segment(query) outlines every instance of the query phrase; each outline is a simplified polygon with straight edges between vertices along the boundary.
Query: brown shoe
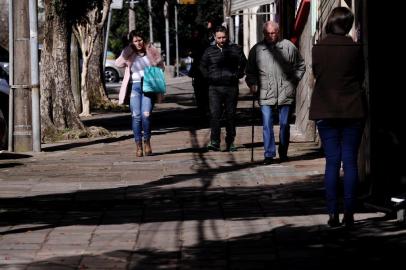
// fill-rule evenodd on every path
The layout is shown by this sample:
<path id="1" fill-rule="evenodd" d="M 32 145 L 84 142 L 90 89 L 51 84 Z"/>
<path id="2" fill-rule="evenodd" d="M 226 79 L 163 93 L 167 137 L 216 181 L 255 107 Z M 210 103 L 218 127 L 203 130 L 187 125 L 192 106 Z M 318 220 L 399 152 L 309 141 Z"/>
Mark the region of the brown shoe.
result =
<path id="1" fill-rule="evenodd" d="M 143 155 L 143 150 L 142 141 L 138 142 L 136 142 L 136 156 L 138 157 L 142 157 Z"/>
<path id="2" fill-rule="evenodd" d="M 152 150 L 149 138 L 148 140 L 145 140 L 144 143 L 144 153 L 147 157 L 148 156 L 152 154 Z"/>

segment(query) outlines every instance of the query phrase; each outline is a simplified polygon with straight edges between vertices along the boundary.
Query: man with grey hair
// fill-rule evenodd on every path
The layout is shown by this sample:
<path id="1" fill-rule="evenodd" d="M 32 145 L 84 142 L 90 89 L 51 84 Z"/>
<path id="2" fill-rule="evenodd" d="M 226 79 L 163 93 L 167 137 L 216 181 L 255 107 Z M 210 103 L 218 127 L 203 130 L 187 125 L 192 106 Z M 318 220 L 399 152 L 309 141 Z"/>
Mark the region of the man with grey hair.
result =
<path id="1" fill-rule="evenodd" d="M 298 50 L 293 43 L 285 39 L 280 39 L 279 32 L 279 25 L 275 22 L 271 21 L 267 21 L 263 27 L 264 40 L 260 41 L 250 50 L 248 60 L 246 71 L 246 82 L 252 94 L 256 94 L 258 98 L 262 114 L 264 149 L 264 165 L 271 164 L 276 154 L 276 148 L 273 127 L 273 109 L 277 110 L 279 114 L 279 125 L 280 127 L 278 152 L 280 161 L 286 161 L 288 150 L 290 134 L 289 118 L 291 114 L 296 94 L 296 88 L 305 71 L 305 63 Z"/>

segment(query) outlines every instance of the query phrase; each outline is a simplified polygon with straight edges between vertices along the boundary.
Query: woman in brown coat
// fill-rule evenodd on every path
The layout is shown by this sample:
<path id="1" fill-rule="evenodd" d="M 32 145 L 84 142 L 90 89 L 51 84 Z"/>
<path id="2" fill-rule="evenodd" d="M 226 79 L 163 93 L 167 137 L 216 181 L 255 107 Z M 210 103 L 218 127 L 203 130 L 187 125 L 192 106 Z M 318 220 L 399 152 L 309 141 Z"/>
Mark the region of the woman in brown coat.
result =
<path id="1" fill-rule="evenodd" d="M 354 17 L 350 10 L 344 7 L 336 7 L 332 12 L 327 22 L 326 29 L 326 37 L 313 47 L 312 54 L 312 68 L 316 80 L 310 107 L 309 118 L 315 120 L 325 154 L 326 164 L 324 177 L 327 203 L 327 209 L 329 216 L 328 224 L 333 227 L 340 226 L 337 192 L 338 181 L 342 163 L 344 172 L 344 215 L 343 222 L 348 228 L 354 224 L 355 197 L 358 175 L 357 159 L 363 131 L 366 113 L 364 94 L 362 86 L 364 77 L 364 71 L 362 47 L 356 43 L 347 35 L 351 29 Z"/>

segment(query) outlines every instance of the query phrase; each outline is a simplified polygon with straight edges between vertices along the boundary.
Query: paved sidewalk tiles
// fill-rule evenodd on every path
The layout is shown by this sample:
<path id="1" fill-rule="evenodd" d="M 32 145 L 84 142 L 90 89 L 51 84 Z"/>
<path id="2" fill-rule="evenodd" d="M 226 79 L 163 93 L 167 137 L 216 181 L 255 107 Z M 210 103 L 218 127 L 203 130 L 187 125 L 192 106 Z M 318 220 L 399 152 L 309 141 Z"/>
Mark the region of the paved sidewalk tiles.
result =
<path id="1" fill-rule="evenodd" d="M 122 127 L 112 138 L 83 139 L 44 145 L 43 152 L 24 155 L 8 155 L 0 160 L 0 269 L 48 270 L 71 269 L 127 269 L 226 270 L 287 269 L 341 269 L 351 259 L 356 260 L 354 266 L 370 267 L 403 264 L 403 254 L 406 244 L 406 230 L 384 214 L 363 208 L 356 214 L 355 230 L 349 231 L 342 228 L 333 229 L 327 228 L 323 186 L 324 160 L 317 143 L 307 141 L 292 127 L 292 142 L 289 149 L 290 161 L 263 166 L 262 131 L 260 124 L 255 124 L 254 162 L 251 162 L 251 124 L 239 120 L 236 141 L 238 152 L 209 152 L 205 150 L 210 134 L 207 124 L 200 121 L 194 108 L 184 104 L 193 100 L 193 92 L 189 78 L 178 82 L 172 82 L 168 88 L 167 103 L 156 105 L 152 140 L 153 156 L 139 158 L 135 157 L 135 145 L 129 128 L 130 118 L 128 113 L 96 115 L 87 121 L 99 122 L 116 129 Z M 251 102 L 243 99 L 249 91 L 242 86 L 239 116 L 245 120 L 244 108 L 250 108 Z"/>

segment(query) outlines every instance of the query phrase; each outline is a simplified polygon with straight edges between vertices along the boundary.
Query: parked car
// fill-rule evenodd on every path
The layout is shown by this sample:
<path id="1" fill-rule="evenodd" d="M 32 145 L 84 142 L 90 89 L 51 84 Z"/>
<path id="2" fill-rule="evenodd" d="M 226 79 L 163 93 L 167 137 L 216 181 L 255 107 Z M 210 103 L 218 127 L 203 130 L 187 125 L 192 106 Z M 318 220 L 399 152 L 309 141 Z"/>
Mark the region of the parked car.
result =
<path id="1" fill-rule="evenodd" d="M 0 62 L 0 67 L 5 71 L 8 73 L 9 71 L 9 63 L 7 62 Z"/>
<path id="2" fill-rule="evenodd" d="M 115 61 L 116 57 L 111 51 L 108 51 L 107 54 L 104 74 L 106 83 L 114 83 L 118 82 L 123 78 L 124 74 L 124 68 L 120 68 L 115 65 Z"/>
<path id="3" fill-rule="evenodd" d="M 1 65 L 0 66 L 0 150 L 3 149 L 7 148 L 7 136 L 8 134 L 7 129 L 8 118 L 9 98 L 9 87 L 8 78 L 9 80 L 8 70 L 6 69 Z"/>

